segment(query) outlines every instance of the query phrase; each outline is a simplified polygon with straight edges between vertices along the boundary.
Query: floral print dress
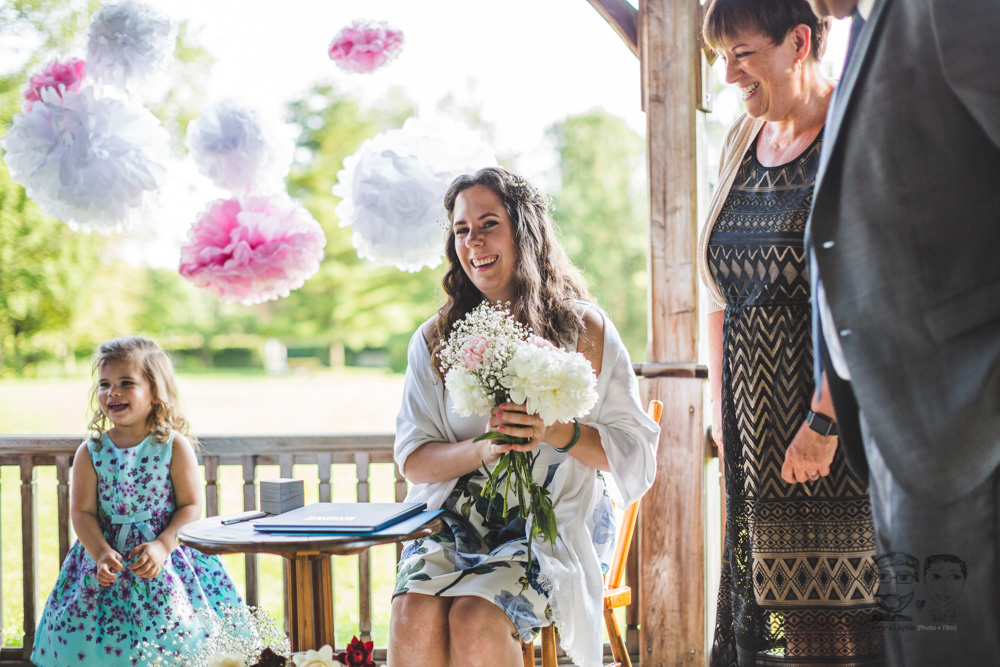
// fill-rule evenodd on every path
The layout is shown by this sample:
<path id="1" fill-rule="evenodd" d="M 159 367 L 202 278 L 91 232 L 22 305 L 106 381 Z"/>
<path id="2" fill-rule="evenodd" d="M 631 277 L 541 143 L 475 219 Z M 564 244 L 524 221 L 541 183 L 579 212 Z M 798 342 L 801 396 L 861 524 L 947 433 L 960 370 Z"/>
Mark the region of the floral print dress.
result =
<path id="1" fill-rule="evenodd" d="M 434 535 L 407 543 L 398 565 L 394 596 L 407 593 L 452 597 L 474 595 L 491 601 L 503 610 L 513 623 L 522 640 L 531 641 L 541 627 L 553 624 L 548 592 L 539 579 L 539 565 L 533 554 L 530 564 L 527 555 L 526 520 L 512 488 L 508 494 L 506 514 L 500 493 L 488 498 L 481 492 L 487 478 L 481 469 L 460 477 L 443 507 L 444 530 Z M 616 525 L 613 503 L 605 488 L 590 519 L 594 544 L 602 568 L 606 573 L 611 559 Z M 537 483 L 549 488 L 558 467 L 568 456 L 543 443 L 538 447 L 533 476 Z M 451 400 L 448 396 L 448 412 L 452 427 L 460 439 L 472 438 L 483 432 L 486 423 L 483 417 L 459 417 L 451 407 Z M 597 483 L 604 487 L 604 477 L 596 470 Z"/>
<path id="2" fill-rule="evenodd" d="M 161 444 L 151 435 L 134 447 L 118 448 L 105 433 L 100 442 L 91 439 L 86 443 L 98 478 L 98 522 L 107 541 L 122 555 L 124 568 L 109 587 L 100 587 L 96 575 L 96 562 L 77 541 L 70 550 L 46 604 L 31 655 L 32 662 L 41 667 L 64 667 L 75 663 L 111 667 L 149 664 L 155 655 L 168 652 L 183 655 L 195 652 L 195 645 L 206 636 L 209 614 L 223 614 L 227 607 L 242 609 L 242 600 L 219 559 L 181 545 L 168 555 L 160 573 L 152 580 L 136 577 L 127 567 L 133 562 L 127 555 L 136 546 L 154 539 L 169 524 L 176 507 L 170 476 L 173 436 Z"/>

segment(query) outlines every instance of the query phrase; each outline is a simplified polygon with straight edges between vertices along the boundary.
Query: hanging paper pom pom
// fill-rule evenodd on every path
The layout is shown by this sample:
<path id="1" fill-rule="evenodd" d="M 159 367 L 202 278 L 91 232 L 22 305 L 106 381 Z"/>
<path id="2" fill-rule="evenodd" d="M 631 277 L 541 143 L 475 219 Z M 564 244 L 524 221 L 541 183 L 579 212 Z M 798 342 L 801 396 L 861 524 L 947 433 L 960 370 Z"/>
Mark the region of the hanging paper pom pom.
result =
<path id="1" fill-rule="evenodd" d="M 176 31 L 172 22 L 149 7 L 134 0 L 122 0 L 121 2 L 105 4 L 92 15 L 88 33 L 87 60 L 91 74 L 100 80 L 122 88 L 128 85 L 140 84 L 164 68 L 175 47 Z"/>
<path id="2" fill-rule="evenodd" d="M 179 273 L 198 287 L 202 287 L 221 300 L 249 305 L 288 296 L 290 291 L 298 288 L 317 271 L 324 254 L 326 238 L 319 224 L 306 209 L 290 200 L 285 194 L 266 197 L 236 198 L 212 202 L 190 230 L 187 241 L 181 252 Z"/>
<path id="3" fill-rule="evenodd" d="M 280 190 L 289 169 L 293 148 L 291 140 L 286 146 L 279 140 L 277 127 L 266 127 L 255 110 L 243 107 L 232 101 L 225 101 L 211 107 L 189 124 L 185 143 L 198 169 L 218 186 L 235 193 L 245 194 L 252 190 L 257 193 Z"/>
<path id="4" fill-rule="evenodd" d="M 41 88 L 41 101 L 35 102 L 31 111 L 15 115 L 9 132 L 0 140 L 12 179 L 26 188 L 27 194 L 49 214 L 68 223 L 76 223 L 103 231 L 109 231 L 126 223 L 140 208 L 146 193 L 157 189 L 165 170 L 168 137 L 158 120 L 148 110 L 111 98 L 95 98 L 91 87 L 84 87 L 78 92 Z"/>
<path id="5" fill-rule="evenodd" d="M 54 59 L 48 63 L 42 71 L 31 76 L 24 92 L 25 102 L 23 108 L 25 112 L 31 111 L 33 104 L 41 100 L 41 89 L 46 88 L 52 88 L 61 96 L 65 90 L 79 91 L 85 77 L 85 62 L 75 58 L 71 58 L 64 62 Z"/>
<path id="6" fill-rule="evenodd" d="M 349 72 L 368 73 L 381 67 L 399 55 L 404 45 L 404 34 L 384 21 L 357 19 L 337 33 L 330 45 L 328 52 L 330 58 L 342 69 Z"/>
<path id="7" fill-rule="evenodd" d="M 471 131 L 449 124 L 441 124 L 409 119 L 400 130 L 390 130 L 364 142 L 354 154 L 345 159 L 332 193 L 342 199 L 335 210 L 342 226 L 349 226 L 353 229 L 352 242 L 360 257 L 415 273 L 425 266 L 433 268 L 440 264 L 444 248 L 444 237 L 439 222 L 448 219 L 442 200 L 452 180 L 458 175 L 497 164 L 492 151 L 480 137 Z"/>

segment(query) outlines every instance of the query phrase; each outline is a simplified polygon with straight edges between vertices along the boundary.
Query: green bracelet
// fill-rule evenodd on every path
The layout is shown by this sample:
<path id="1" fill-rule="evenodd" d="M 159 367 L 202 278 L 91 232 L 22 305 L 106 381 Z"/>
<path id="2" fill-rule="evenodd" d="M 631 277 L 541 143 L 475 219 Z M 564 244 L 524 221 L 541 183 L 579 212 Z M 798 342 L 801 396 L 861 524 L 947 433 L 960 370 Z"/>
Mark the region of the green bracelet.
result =
<path id="1" fill-rule="evenodd" d="M 569 443 L 564 448 L 554 447 L 552 448 L 557 452 L 563 453 L 567 452 L 577 444 L 579 440 L 581 430 L 580 425 L 577 419 L 573 419 L 574 427 L 574 433 Z"/>

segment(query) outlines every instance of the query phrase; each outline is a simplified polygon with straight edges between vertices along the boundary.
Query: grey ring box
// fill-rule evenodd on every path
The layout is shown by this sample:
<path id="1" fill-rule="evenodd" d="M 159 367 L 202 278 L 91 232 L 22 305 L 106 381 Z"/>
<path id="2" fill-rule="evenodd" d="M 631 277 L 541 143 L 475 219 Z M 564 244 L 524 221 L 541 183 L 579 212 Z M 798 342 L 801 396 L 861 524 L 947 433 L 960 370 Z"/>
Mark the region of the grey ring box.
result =
<path id="1" fill-rule="evenodd" d="M 304 484 L 302 480 L 285 478 L 271 480 L 263 480 L 259 483 L 260 501 L 260 510 L 272 515 L 279 514 L 304 506 Z"/>

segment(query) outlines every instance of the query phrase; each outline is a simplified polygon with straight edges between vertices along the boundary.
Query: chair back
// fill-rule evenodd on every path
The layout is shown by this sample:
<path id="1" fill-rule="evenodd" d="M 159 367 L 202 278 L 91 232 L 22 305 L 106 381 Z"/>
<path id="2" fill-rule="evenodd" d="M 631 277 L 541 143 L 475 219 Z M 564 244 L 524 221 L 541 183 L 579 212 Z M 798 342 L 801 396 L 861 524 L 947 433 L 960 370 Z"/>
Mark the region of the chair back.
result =
<path id="1" fill-rule="evenodd" d="M 637 500 L 626 508 L 618 532 L 613 560 L 605 581 L 605 589 L 617 589 L 621 584 L 636 524 L 640 501 Z M 655 399 L 650 401 L 646 413 L 658 424 L 662 413 L 663 403 Z"/>

